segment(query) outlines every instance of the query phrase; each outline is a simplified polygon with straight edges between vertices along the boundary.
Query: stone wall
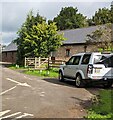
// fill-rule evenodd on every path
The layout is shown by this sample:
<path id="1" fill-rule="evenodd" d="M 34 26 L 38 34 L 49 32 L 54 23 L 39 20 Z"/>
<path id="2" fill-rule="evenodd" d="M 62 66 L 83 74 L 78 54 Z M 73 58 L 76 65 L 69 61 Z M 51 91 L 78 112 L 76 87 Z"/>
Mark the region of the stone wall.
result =
<path id="1" fill-rule="evenodd" d="M 82 52 L 94 52 L 99 50 L 96 48 L 96 45 L 89 45 L 85 47 L 85 45 L 83 44 L 79 45 L 81 44 L 77 45 L 76 44 L 74 45 L 66 45 L 60 46 L 62 47 L 57 50 L 59 51 L 56 51 L 55 55 L 57 60 L 58 59 L 62 59 L 66 60 L 70 58 L 70 56 L 73 56 L 71 55 L 76 54 Z M 68 57 L 66 54 L 66 50 L 70 50 L 70 54 Z"/>
<path id="2" fill-rule="evenodd" d="M 85 44 L 78 44 L 80 45 L 74 44 L 76 45 L 64 45 L 59 48 L 58 51 L 55 52 L 53 56 L 55 56 L 55 59 L 59 59 L 66 60 L 66 61 L 74 54 L 75 54 L 82 52 L 86 52 L 84 51 L 89 52 L 97 51 L 98 50 L 96 46 L 97 45 L 88 45 L 86 49 L 85 47 Z M 3 52 L 2 55 L 2 61 L 5 62 L 9 62 L 15 64 L 16 62 L 16 56 L 17 52 L 15 51 L 11 51 L 13 52 Z M 70 52 L 69 56 L 66 56 L 66 50 L 70 50 Z"/>
<path id="3" fill-rule="evenodd" d="M 17 63 L 16 62 L 16 56 L 17 52 L 15 51 L 11 51 L 9 52 L 2 52 L 2 61 L 5 62 L 9 62 L 13 64 Z"/>

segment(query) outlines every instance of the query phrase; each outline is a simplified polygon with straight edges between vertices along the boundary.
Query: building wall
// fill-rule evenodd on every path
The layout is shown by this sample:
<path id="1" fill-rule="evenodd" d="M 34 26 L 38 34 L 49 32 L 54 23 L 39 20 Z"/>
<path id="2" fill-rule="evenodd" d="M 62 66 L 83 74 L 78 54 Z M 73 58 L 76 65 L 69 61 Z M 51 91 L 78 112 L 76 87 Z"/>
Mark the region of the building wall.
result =
<path id="1" fill-rule="evenodd" d="M 80 45 L 81 44 L 78 45 L 66 45 L 60 46 L 62 47 L 57 50 L 59 51 L 56 51 L 55 55 L 57 59 L 61 59 L 68 60 L 70 57 L 71 56 L 74 54 L 82 52 L 86 52 L 84 51 L 89 52 L 97 51 L 96 46 L 94 45 L 88 45 L 86 48 L 84 44 Z M 66 51 L 69 50 L 70 50 L 70 53 L 68 57 Z"/>
<path id="2" fill-rule="evenodd" d="M 85 45 L 83 44 L 75 45 L 77 44 L 74 45 L 64 45 L 59 48 L 58 51 L 54 52 L 54 53 L 53 57 L 54 55 L 56 60 L 57 59 L 68 60 L 70 57 L 71 56 L 74 54 L 82 52 L 86 52 L 84 51 L 89 52 L 97 51 L 97 50 L 95 45 L 88 45 L 86 49 L 85 50 Z M 3 52 L 2 55 L 2 61 L 5 62 L 9 62 L 15 64 L 16 62 L 16 58 L 17 52 L 15 51 L 11 51 L 13 52 Z M 70 56 L 65 55 L 67 54 L 66 51 L 66 50 L 70 50 L 69 55 Z"/>
<path id="3" fill-rule="evenodd" d="M 2 52 L 2 61 L 5 62 L 9 62 L 13 64 L 17 63 L 16 62 L 16 56 L 17 52 L 16 51 L 12 51 L 10 52 Z"/>

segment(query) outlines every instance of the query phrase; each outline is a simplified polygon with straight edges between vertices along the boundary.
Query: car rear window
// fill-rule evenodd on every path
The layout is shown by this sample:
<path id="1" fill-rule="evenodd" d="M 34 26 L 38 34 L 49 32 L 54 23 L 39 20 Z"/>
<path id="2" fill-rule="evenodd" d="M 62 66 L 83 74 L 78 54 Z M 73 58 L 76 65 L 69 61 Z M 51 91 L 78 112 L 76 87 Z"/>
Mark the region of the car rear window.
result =
<path id="1" fill-rule="evenodd" d="M 113 55 L 111 55 L 111 56 L 102 61 L 102 63 L 106 65 L 106 67 L 113 67 Z"/>
<path id="2" fill-rule="evenodd" d="M 88 64 L 91 56 L 91 54 L 85 54 L 83 57 L 81 64 L 86 64 L 84 65 Z"/>

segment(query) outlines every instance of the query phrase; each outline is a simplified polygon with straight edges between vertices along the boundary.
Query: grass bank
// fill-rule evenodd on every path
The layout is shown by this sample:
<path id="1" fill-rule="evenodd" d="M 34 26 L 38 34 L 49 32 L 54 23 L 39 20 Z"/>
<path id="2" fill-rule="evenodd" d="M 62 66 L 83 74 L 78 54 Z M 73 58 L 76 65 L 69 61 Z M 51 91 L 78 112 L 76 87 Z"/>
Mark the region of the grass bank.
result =
<path id="1" fill-rule="evenodd" d="M 92 104 L 91 108 L 88 110 L 88 116 L 85 118 L 88 118 L 88 120 L 100 120 L 100 119 L 104 120 L 111 119 L 112 120 L 113 116 L 113 90 L 100 90 L 99 97 L 98 95 L 97 100 L 93 101 Z"/>

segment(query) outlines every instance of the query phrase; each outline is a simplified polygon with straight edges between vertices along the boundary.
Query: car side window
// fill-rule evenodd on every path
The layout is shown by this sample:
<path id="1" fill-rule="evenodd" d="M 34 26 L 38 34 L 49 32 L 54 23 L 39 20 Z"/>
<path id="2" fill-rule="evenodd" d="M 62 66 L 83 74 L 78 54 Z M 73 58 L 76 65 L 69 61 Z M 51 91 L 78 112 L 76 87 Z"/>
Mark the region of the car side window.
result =
<path id="1" fill-rule="evenodd" d="M 83 57 L 81 64 L 88 64 L 90 59 L 91 54 L 85 54 Z"/>
<path id="2" fill-rule="evenodd" d="M 73 65 L 74 57 L 71 57 L 67 63 L 67 65 Z"/>
<path id="3" fill-rule="evenodd" d="M 78 65 L 80 61 L 81 56 L 75 56 L 75 58 L 73 62 L 73 65 Z"/>

